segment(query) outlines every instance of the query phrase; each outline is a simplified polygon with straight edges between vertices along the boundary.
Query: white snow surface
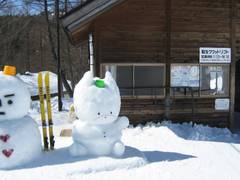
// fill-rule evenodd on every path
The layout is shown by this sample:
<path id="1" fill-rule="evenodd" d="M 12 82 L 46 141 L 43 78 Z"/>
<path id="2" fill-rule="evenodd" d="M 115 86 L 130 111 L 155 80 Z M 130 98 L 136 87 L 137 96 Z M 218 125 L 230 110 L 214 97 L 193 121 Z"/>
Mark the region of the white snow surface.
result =
<path id="1" fill-rule="evenodd" d="M 38 80 L 37 82 L 38 77 L 38 73 L 36 73 L 26 72 L 26 73 L 22 75 L 18 74 L 17 75 L 27 86 L 30 92 L 31 96 L 35 96 L 38 95 Z M 58 82 L 57 84 L 58 78 L 56 73 L 50 72 L 50 92 L 53 93 L 57 93 L 58 91 Z M 44 78 L 45 76 L 45 75 L 47 71 L 42 72 Z M 43 82 L 43 87 L 45 86 Z M 68 81 L 69 83 L 70 85 L 70 81 Z M 65 90 L 64 86 L 63 89 L 64 90 Z M 46 89 L 44 88 L 43 88 L 44 90 Z"/>
<path id="2" fill-rule="evenodd" d="M 69 155 L 68 148 L 72 142 L 71 138 L 56 137 L 56 150 L 52 152 L 47 152 L 43 154 L 40 160 L 20 168 L 8 171 L 0 171 L 1 180 L 24 179 L 24 180 L 33 179 L 45 179 L 49 180 L 68 179 L 74 180 L 81 179 L 118 179 L 135 179 L 154 180 L 163 179 L 178 180 L 199 179 L 238 180 L 240 176 L 240 139 L 239 135 L 232 134 L 226 129 L 211 128 L 199 125 L 193 127 L 189 124 L 173 124 L 169 122 L 165 122 L 161 124 L 150 124 L 146 126 L 140 126 L 135 128 L 131 127 L 124 131 L 122 140 L 127 146 L 125 155 L 121 158 L 105 157 L 96 157 L 74 158 Z M 55 130 L 63 128 L 65 125 L 58 125 Z"/>
<path id="3" fill-rule="evenodd" d="M 73 125 L 68 123 L 68 109 L 73 100 L 64 98 L 64 111 L 60 113 L 57 110 L 57 98 L 52 98 L 53 110 L 53 119 L 55 124 L 54 129 L 56 144 L 56 150 L 51 152 L 46 152 L 36 161 L 16 169 L 8 170 L 0 170 L 0 180 L 11 180 L 15 179 L 22 180 L 80 180 L 103 180 L 107 179 L 126 180 L 134 179 L 143 180 L 204 180 L 239 180 L 240 176 L 240 134 L 233 134 L 227 129 L 212 128 L 200 125 L 184 124 L 173 124 L 170 122 L 165 122 L 157 124 L 149 124 L 145 126 L 129 127 L 123 131 L 122 142 L 127 146 L 125 154 L 122 158 L 105 157 L 93 157 L 77 158 L 69 156 L 68 148 L 72 143 L 72 138 L 58 136 L 63 128 L 71 128 Z M 28 114 L 38 122 L 40 131 L 41 131 L 39 110 L 38 103 L 34 102 L 31 110 Z"/>

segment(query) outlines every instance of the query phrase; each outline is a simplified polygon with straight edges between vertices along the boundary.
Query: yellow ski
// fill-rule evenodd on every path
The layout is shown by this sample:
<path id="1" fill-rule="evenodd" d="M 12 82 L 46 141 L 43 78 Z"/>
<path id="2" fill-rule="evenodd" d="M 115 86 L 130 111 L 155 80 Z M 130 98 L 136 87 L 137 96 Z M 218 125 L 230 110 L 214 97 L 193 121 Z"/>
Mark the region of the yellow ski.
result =
<path id="1" fill-rule="evenodd" d="M 41 115 L 42 127 L 43 137 L 44 149 L 45 151 L 48 150 L 48 144 L 47 127 L 45 113 L 44 97 L 43 86 L 43 82 L 42 73 L 39 73 L 38 76 L 38 87 L 39 93 L 40 107 Z"/>
<path id="2" fill-rule="evenodd" d="M 45 76 L 45 81 L 46 95 L 47 107 L 48 123 L 48 127 L 50 142 L 50 149 L 53 150 L 54 150 L 54 144 L 55 144 L 53 132 L 53 128 L 52 113 L 51 102 L 50 87 L 50 83 L 49 72 L 47 72 Z"/>

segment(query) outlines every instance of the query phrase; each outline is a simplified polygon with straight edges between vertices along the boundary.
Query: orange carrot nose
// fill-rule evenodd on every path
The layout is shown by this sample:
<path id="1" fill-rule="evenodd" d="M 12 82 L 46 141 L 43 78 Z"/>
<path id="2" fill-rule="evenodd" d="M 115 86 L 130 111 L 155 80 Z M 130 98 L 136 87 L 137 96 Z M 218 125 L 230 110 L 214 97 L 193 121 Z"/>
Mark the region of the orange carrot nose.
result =
<path id="1" fill-rule="evenodd" d="M 16 67 L 14 66 L 4 66 L 4 71 L 2 72 L 6 75 L 8 75 L 15 76 L 16 74 Z"/>

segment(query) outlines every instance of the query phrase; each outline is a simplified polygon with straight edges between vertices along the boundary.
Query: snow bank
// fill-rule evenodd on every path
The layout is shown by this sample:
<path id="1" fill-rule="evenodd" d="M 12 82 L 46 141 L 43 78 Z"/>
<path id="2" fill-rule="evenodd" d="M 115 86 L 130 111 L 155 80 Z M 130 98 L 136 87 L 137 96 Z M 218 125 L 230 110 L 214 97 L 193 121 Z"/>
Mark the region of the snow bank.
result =
<path id="1" fill-rule="evenodd" d="M 39 95 L 38 94 L 38 73 L 34 73 L 26 72 L 26 73 L 21 75 L 19 74 L 17 75 L 22 81 L 26 83 L 31 94 L 31 96 Z M 57 93 L 58 91 L 58 79 L 57 74 L 50 72 L 50 92 L 53 93 Z M 46 70 L 42 72 L 43 76 L 44 78 L 45 76 Z M 70 85 L 70 81 L 68 81 L 69 83 Z"/>
<path id="2" fill-rule="evenodd" d="M 207 141 L 227 142 L 238 143 L 240 143 L 239 139 L 240 141 L 239 135 L 235 134 L 232 134 L 229 129 L 225 128 L 214 128 L 202 125 L 193 125 L 189 123 L 178 124 L 174 124 L 170 122 L 164 122 L 156 126 L 164 126 L 170 129 L 178 136 L 188 140 Z"/>

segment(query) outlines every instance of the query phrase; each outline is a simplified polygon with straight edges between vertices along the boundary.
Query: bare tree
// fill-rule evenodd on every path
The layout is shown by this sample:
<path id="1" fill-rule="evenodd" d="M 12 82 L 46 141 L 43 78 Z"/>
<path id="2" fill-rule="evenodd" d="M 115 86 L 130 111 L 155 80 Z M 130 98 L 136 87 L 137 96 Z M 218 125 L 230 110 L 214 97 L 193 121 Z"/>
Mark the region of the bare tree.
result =
<path id="1" fill-rule="evenodd" d="M 17 1 L 13 0 L 0 0 L 0 39 L 1 37 L 0 46 L 0 69 L 5 64 L 12 64 L 18 66 L 19 72 L 32 71 L 37 71 L 47 69 L 56 73 L 57 60 L 56 49 L 56 19 L 54 11 L 54 4 L 55 0 L 21 0 Z M 79 50 L 70 45 L 63 29 L 60 29 L 61 39 L 61 56 L 63 64 L 62 69 L 62 73 L 65 79 L 70 79 L 72 83 L 73 88 L 75 83 L 81 76 L 81 69 L 84 68 L 80 63 L 79 56 Z M 78 0 L 60 0 L 60 9 L 62 14 L 67 12 L 77 5 L 82 3 L 84 1 Z M 68 86 L 66 82 L 64 86 Z"/>

